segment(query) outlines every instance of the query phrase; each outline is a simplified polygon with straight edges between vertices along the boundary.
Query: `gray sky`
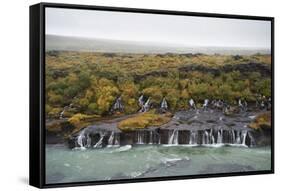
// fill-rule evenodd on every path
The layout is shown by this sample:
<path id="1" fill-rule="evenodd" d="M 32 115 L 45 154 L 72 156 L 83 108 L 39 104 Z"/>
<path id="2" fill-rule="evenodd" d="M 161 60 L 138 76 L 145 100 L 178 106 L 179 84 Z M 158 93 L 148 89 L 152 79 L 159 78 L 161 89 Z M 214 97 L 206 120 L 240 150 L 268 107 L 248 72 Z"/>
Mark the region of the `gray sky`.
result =
<path id="1" fill-rule="evenodd" d="M 176 44 L 187 46 L 213 46 L 236 47 L 266 48 L 270 50 L 271 44 L 271 30 L 270 21 L 262 21 L 235 19 L 213 18 L 185 16 L 161 15 L 153 14 L 129 13 L 71 9 L 55 8 L 46 8 L 46 34 L 51 34 L 67 36 L 73 36 L 91 38 L 97 38 L 132 41 L 139 41 L 163 43 Z"/>

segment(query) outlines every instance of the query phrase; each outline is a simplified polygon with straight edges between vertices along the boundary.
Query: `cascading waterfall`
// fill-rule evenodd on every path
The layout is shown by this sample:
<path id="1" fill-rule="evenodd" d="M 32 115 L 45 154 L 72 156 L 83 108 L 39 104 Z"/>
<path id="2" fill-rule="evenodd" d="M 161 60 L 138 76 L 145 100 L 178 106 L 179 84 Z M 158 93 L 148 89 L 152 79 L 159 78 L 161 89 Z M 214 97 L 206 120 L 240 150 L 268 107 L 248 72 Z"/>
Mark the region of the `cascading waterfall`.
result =
<path id="1" fill-rule="evenodd" d="M 149 140 L 149 144 L 153 144 L 153 131 L 150 131 Z"/>
<path id="2" fill-rule="evenodd" d="M 77 137 L 77 142 L 78 146 L 82 149 L 85 149 L 84 144 L 83 142 L 85 138 L 84 131 L 84 129 Z"/>
<path id="3" fill-rule="evenodd" d="M 237 131 L 236 139 L 235 140 L 235 144 L 241 144 L 241 132 L 239 131 Z"/>
<path id="4" fill-rule="evenodd" d="M 119 97 L 115 100 L 115 102 L 112 107 L 111 110 L 111 112 L 117 111 L 122 112 L 124 109 L 124 105 L 123 105 L 121 96 Z"/>
<path id="5" fill-rule="evenodd" d="M 114 142 L 114 146 L 120 146 L 120 134 L 115 135 L 114 133 L 115 136 L 113 137 L 115 137 Z"/>
<path id="6" fill-rule="evenodd" d="M 114 142 L 114 132 L 111 132 L 111 134 L 108 140 L 108 147 L 115 145 L 114 144 L 113 140 Z"/>
<path id="7" fill-rule="evenodd" d="M 138 100 L 139 106 L 141 106 L 141 108 L 144 104 L 144 99 L 143 101 L 144 97 L 145 96 L 141 95 Z"/>
<path id="8" fill-rule="evenodd" d="M 210 132 L 211 144 L 215 144 L 215 138 L 213 134 L 213 130 L 212 128 Z"/>
<path id="9" fill-rule="evenodd" d="M 117 135 L 116 133 L 112 131 L 108 139 L 107 147 L 111 147 L 120 146 L 120 139 L 119 141 L 120 137 L 118 133 Z"/>
<path id="10" fill-rule="evenodd" d="M 145 112 L 149 111 L 150 107 L 150 98 L 148 98 L 148 99 L 145 103 L 143 107 L 144 108 L 144 112 Z"/>
<path id="11" fill-rule="evenodd" d="M 242 145 L 246 146 L 246 143 L 247 131 L 242 131 Z"/>
<path id="12" fill-rule="evenodd" d="M 152 130 L 148 131 L 136 131 L 128 135 L 124 136 L 123 137 L 122 133 L 117 133 L 112 131 L 104 132 L 105 131 L 97 132 L 81 131 L 75 138 L 75 147 L 82 149 L 91 148 L 111 147 L 115 147 L 127 144 L 137 144 L 141 145 L 148 144 L 160 144 L 162 143 L 170 145 L 180 145 L 203 146 L 220 146 L 224 145 L 243 146 L 251 146 L 255 145 L 255 140 L 251 133 L 246 130 L 221 129 L 217 130 L 216 129 L 196 130 L 185 130 L 171 129 L 169 130 L 164 130 L 168 133 L 159 132 L 156 137 L 155 131 Z M 131 139 L 128 143 L 128 138 Z M 123 140 L 126 139 L 126 141 Z"/>
<path id="13" fill-rule="evenodd" d="M 163 109 L 167 110 L 168 109 L 168 105 L 166 100 L 167 99 L 163 98 L 160 105 L 160 108 Z"/>
<path id="14" fill-rule="evenodd" d="M 69 109 L 70 107 L 71 109 L 73 105 L 71 102 L 70 104 L 64 107 L 62 111 L 61 111 L 59 115 L 59 119 L 63 119 L 66 117 L 64 115 L 65 111 Z"/>
<path id="15" fill-rule="evenodd" d="M 64 114 L 66 107 L 64 107 L 62 111 L 60 113 L 59 119 L 63 119 L 64 118 Z"/>
<path id="16" fill-rule="evenodd" d="M 218 136 L 217 139 L 217 144 L 222 144 L 223 142 L 223 130 L 222 129 L 218 131 L 218 135 L 216 136 Z"/>
<path id="17" fill-rule="evenodd" d="M 203 145 L 208 144 L 210 144 L 210 136 L 208 132 L 208 131 L 205 130 L 203 136 L 202 143 Z"/>
<path id="18" fill-rule="evenodd" d="M 169 139 L 168 144 L 171 145 L 178 145 L 178 130 L 174 129 L 171 135 L 170 137 L 169 135 Z"/>
<path id="19" fill-rule="evenodd" d="M 98 142 L 92 147 L 97 148 L 98 148 L 102 146 L 103 140 L 105 135 L 102 133 L 100 133 L 100 138 Z"/>
<path id="20" fill-rule="evenodd" d="M 190 132 L 189 143 L 191 145 L 197 145 L 197 131 L 192 131 Z"/>
<path id="21" fill-rule="evenodd" d="M 143 137 L 143 132 L 142 131 L 138 131 L 137 134 L 137 144 L 144 144 Z"/>
<path id="22" fill-rule="evenodd" d="M 173 144 L 178 145 L 178 134 L 179 134 L 178 130 L 175 130 L 173 141 Z"/>

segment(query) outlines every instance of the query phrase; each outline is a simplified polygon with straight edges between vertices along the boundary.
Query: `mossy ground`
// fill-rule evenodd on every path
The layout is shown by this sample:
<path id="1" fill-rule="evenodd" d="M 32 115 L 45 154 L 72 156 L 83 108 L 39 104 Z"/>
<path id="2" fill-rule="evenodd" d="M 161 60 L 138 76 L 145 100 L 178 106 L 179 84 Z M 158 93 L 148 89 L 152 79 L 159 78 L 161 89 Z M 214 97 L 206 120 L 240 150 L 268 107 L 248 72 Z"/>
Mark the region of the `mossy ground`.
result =
<path id="1" fill-rule="evenodd" d="M 230 70 L 225 72 L 221 72 L 220 67 L 225 66 L 234 66 L 241 65 L 242 70 L 244 64 L 251 63 L 258 63 L 263 67 L 270 68 L 271 55 L 260 55 L 262 54 L 237 56 L 233 55 L 215 55 L 193 54 L 189 55 L 179 54 L 121 54 L 116 53 L 109 56 L 105 53 L 83 52 L 74 52 L 60 51 L 54 55 L 49 52 L 46 53 L 46 118 L 57 119 L 64 107 L 72 104 L 73 108 L 65 111 L 64 115 L 69 118 L 78 113 L 89 115 L 100 115 L 104 116 L 108 115 L 111 107 L 117 97 L 121 96 L 124 107 L 124 114 L 131 114 L 135 113 L 139 110 L 138 101 L 139 96 L 143 94 L 146 98 L 150 97 L 151 102 L 155 105 L 159 105 L 164 96 L 169 104 L 170 111 L 176 111 L 182 109 L 187 109 L 187 100 L 191 98 L 198 103 L 203 103 L 204 99 L 222 99 L 231 104 L 237 104 L 237 99 L 241 99 L 254 102 L 258 93 L 267 97 L 271 95 L 271 76 L 263 75 L 260 69 L 254 68 L 248 71 Z M 197 68 L 196 70 L 184 70 L 183 68 L 191 66 Z M 211 70 L 217 70 L 217 73 L 212 73 Z"/>
<path id="2" fill-rule="evenodd" d="M 170 121 L 172 115 L 171 113 L 159 114 L 158 114 L 153 111 L 145 113 L 142 113 L 136 116 L 129 118 L 126 119 L 118 123 L 117 127 L 121 130 L 124 131 L 132 131 L 138 129 L 143 129 L 152 126 L 160 126 Z"/>

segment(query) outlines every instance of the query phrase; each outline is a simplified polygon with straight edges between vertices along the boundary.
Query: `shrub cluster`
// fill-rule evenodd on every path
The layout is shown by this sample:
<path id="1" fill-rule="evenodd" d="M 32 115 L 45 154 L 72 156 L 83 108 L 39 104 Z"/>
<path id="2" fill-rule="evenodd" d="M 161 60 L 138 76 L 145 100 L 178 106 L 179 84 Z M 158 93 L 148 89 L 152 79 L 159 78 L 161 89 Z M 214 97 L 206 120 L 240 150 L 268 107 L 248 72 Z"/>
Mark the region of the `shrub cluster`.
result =
<path id="1" fill-rule="evenodd" d="M 218 74 L 199 70 L 181 71 L 180 68 L 191 64 L 200 65 L 214 69 L 227 64 L 241 64 L 251 62 L 260 63 L 266 65 L 270 65 L 270 55 L 233 56 L 229 55 L 200 55 L 166 54 L 162 55 L 148 54 L 112 54 L 110 57 L 103 53 L 69 52 L 59 52 L 54 56 L 47 52 L 46 57 L 46 114 L 48 118 L 58 118 L 64 107 L 69 107 L 66 113 L 70 117 L 78 113 L 86 115 L 109 115 L 110 108 L 120 95 L 124 106 L 124 113 L 129 114 L 134 113 L 139 110 L 138 100 L 139 96 L 143 94 L 146 99 L 150 98 L 152 104 L 159 106 L 164 96 L 168 103 L 170 111 L 173 111 L 186 108 L 188 99 L 192 98 L 198 103 L 203 103 L 203 99 L 221 99 L 226 101 L 231 104 L 236 104 L 237 99 L 243 99 L 249 102 L 254 102 L 258 94 L 269 96 L 271 95 L 271 77 L 262 75 L 260 72 L 254 70 L 245 72 L 237 71 L 222 72 Z M 82 116 L 75 116 L 74 121 Z"/>

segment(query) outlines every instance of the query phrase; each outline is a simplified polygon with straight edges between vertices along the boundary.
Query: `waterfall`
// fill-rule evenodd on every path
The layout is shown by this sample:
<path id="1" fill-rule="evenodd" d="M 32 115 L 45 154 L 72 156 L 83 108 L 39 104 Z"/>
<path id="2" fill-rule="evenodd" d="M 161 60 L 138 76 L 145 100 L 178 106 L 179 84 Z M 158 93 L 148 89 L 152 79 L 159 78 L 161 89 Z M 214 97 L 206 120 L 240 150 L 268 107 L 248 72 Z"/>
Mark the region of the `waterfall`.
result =
<path id="1" fill-rule="evenodd" d="M 144 103 L 144 97 L 145 96 L 141 95 L 138 100 L 138 103 L 141 108 L 139 111 L 140 112 L 144 112 L 145 110 L 144 105 L 145 101 Z"/>
<path id="2" fill-rule="evenodd" d="M 173 145 L 178 145 L 178 130 L 174 129 L 171 136 L 169 136 L 168 144 L 170 145 L 175 144 Z"/>
<path id="3" fill-rule="evenodd" d="M 77 137 L 77 143 L 81 149 L 85 149 L 83 142 L 84 138 L 85 140 L 84 129 Z"/>
<path id="4" fill-rule="evenodd" d="M 67 109 L 72 108 L 73 104 L 71 102 L 70 104 L 64 107 L 62 111 L 61 111 L 59 115 L 59 119 L 64 119 L 64 114 Z"/>
<path id="5" fill-rule="evenodd" d="M 139 105 L 141 108 L 144 104 L 144 99 L 143 101 L 144 96 L 142 95 L 141 95 L 138 100 Z"/>
<path id="6" fill-rule="evenodd" d="M 118 111 L 122 112 L 124 109 L 124 107 L 122 101 L 121 96 L 117 98 L 111 109 L 111 111 Z"/>
<path id="7" fill-rule="evenodd" d="M 86 142 L 87 142 L 86 146 L 87 148 L 91 147 L 91 138 L 88 133 L 87 136 Z"/>
<path id="8" fill-rule="evenodd" d="M 63 110 L 62 111 L 61 113 L 60 111 L 60 114 L 59 119 L 63 119 L 65 117 L 63 117 L 65 110 L 65 106 Z"/>
<path id="9" fill-rule="evenodd" d="M 105 132 L 97 131 L 92 132 L 83 130 L 73 139 L 75 142 L 74 147 L 81 149 L 96 148 L 100 148 L 104 146 L 105 143 L 107 147 L 113 147 L 122 146 L 123 142 L 127 144 L 151 144 L 158 144 L 165 143 L 163 144 L 173 145 L 188 144 L 192 146 L 202 145 L 203 146 L 220 146 L 224 145 L 241 146 L 251 146 L 255 145 L 254 137 L 251 132 L 244 129 L 240 130 L 230 129 L 220 129 L 218 130 L 210 128 L 212 129 L 198 130 L 188 130 L 170 129 L 166 129 L 164 133 L 160 131 L 159 133 L 155 132 L 154 130 L 146 131 L 139 130 L 128 136 L 129 141 L 121 141 L 121 138 L 124 139 L 119 133 L 113 131 L 109 131 Z M 181 138 L 180 144 L 179 142 L 179 138 Z M 183 135 L 186 136 L 184 139 Z"/>
<path id="10" fill-rule="evenodd" d="M 205 130 L 203 135 L 202 142 L 203 145 L 208 144 L 210 144 L 210 136 L 207 130 Z"/>
<path id="11" fill-rule="evenodd" d="M 147 112 L 149 110 L 150 106 L 150 98 L 148 98 L 148 99 L 144 105 L 144 112 Z"/>
<path id="12" fill-rule="evenodd" d="M 143 132 L 142 131 L 138 131 L 137 134 L 137 144 L 144 144 L 143 137 Z"/>
<path id="13" fill-rule="evenodd" d="M 210 139 L 211 143 L 211 144 L 215 144 L 215 138 L 213 134 L 213 129 L 211 129 L 210 133 L 209 137 L 210 135 L 211 141 Z"/>
<path id="14" fill-rule="evenodd" d="M 173 144 L 178 145 L 178 130 L 175 130 L 175 132 L 173 140 Z"/>
<path id="15" fill-rule="evenodd" d="M 163 109 L 167 110 L 168 109 L 168 105 L 166 100 L 164 97 L 161 103 L 161 107 L 160 105 L 161 109 Z"/>
<path id="16" fill-rule="evenodd" d="M 149 142 L 149 144 L 153 144 L 153 131 L 150 131 Z"/>
<path id="17" fill-rule="evenodd" d="M 244 145 L 245 147 L 246 143 L 247 131 L 245 130 L 246 131 L 242 131 L 242 145 Z"/>
<path id="18" fill-rule="evenodd" d="M 190 132 L 189 143 L 191 145 L 196 145 L 197 143 L 197 131 L 192 131 Z"/>
<path id="19" fill-rule="evenodd" d="M 116 132 L 112 131 L 108 139 L 108 142 L 107 147 L 121 146 L 120 145 L 119 140 L 120 138 L 119 134 L 115 134 L 115 133 Z"/>
<path id="20" fill-rule="evenodd" d="M 115 137 L 114 143 L 114 146 L 120 146 L 120 134 L 117 134 L 118 135 L 113 137 Z"/>
<path id="21" fill-rule="evenodd" d="M 222 144 L 223 142 L 223 131 L 221 128 L 218 132 L 218 133 L 217 137 L 218 135 L 217 140 L 217 144 Z"/>
<path id="22" fill-rule="evenodd" d="M 150 99 L 149 97 L 145 103 L 144 98 L 142 94 L 138 100 L 139 104 L 139 106 L 142 108 L 138 111 L 141 112 L 147 112 L 150 108 Z"/>
<path id="23" fill-rule="evenodd" d="M 59 119 L 64 119 L 64 115 L 65 111 L 73 104 L 68 105 L 70 106 L 65 106 L 61 112 L 60 111 Z"/>
<path id="24" fill-rule="evenodd" d="M 114 142 L 114 132 L 112 131 L 110 136 L 108 140 L 108 147 L 115 145 L 114 144 L 113 140 Z"/>
<path id="25" fill-rule="evenodd" d="M 98 142 L 94 145 L 94 148 L 97 148 L 102 146 L 103 140 L 105 135 L 101 133 L 100 134 L 100 138 Z"/>
<path id="26" fill-rule="evenodd" d="M 237 131 L 236 140 L 235 139 L 235 144 L 241 144 L 241 132 L 239 131 Z"/>

